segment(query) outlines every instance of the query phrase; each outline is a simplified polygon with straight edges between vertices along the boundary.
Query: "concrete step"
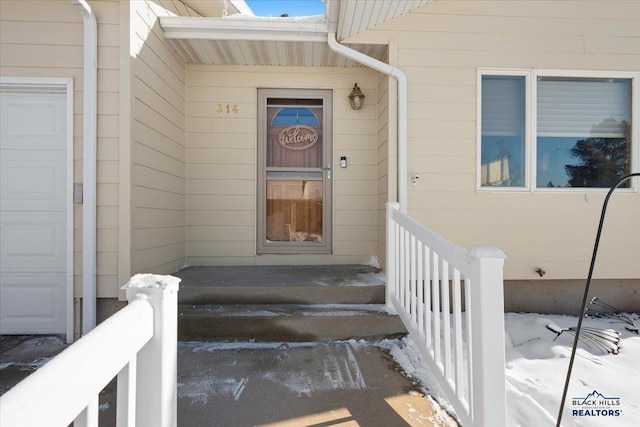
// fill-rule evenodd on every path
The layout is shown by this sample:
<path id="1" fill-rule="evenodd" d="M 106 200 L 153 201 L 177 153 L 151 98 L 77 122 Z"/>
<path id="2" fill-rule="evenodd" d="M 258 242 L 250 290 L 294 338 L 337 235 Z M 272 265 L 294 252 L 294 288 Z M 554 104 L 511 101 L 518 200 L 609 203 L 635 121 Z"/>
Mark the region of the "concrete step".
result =
<path id="1" fill-rule="evenodd" d="M 203 305 L 179 304 L 178 335 L 180 341 L 273 341 L 296 342 L 359 339 L 380 339 L 405 335 L 407 332 L 399 317 L 387 315 L 383 305 L 375 304 L 269 305 Z"/>
<path id="2" fill-rule="evenodd" d="M 179 293 L 179 303 L 184 304 L 206 305 L 227 304 L 383 304 L 385 300 L 385 285 L 341 286 L 332 286 L 312 285 L 292 286 L 282 286 L 202 287 L 182 287 Z"/>
<path id="3" fill-rule="evenodd" d="M 190 304 L 383 304 L 385 297 L 384 277 L 377 268 L 364 265 L 334 265 L 330 266 L 262 266 L 240 267 L 189 267 L 174 274 L 182 279 L 179 295 L 179 303 Z"/>

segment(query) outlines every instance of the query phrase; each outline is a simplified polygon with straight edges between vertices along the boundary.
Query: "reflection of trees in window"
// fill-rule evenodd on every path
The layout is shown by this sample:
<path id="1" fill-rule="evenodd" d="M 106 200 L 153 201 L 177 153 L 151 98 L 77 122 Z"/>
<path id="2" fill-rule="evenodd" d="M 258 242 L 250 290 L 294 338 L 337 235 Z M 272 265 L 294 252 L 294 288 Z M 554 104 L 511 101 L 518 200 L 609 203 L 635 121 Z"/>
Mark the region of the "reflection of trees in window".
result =
<path id="1" fill-rule="evenodd" d="M 570 177 L 569 181 L 570 187 L 598 187 L 603 188 L 610 187 L 622 177 L 628 174 L 630 170 L 630 152 L 628 143 L 631 133 L 630 124 L 625 121 L 619 122 L 612 118 L 608 118 L 594 127 L 592 133 L 596 135 L 605 133 L 603 129 L 617 128 L 624 129 L 624 137 L 595 136 L 585 139 L 578 140 L 576 144 L 570 151 L 573 157 L 579 158 L 578 165 L 565 165 L 565 170 Z M 625 186 L 630 185 L 627 181 Z"/>

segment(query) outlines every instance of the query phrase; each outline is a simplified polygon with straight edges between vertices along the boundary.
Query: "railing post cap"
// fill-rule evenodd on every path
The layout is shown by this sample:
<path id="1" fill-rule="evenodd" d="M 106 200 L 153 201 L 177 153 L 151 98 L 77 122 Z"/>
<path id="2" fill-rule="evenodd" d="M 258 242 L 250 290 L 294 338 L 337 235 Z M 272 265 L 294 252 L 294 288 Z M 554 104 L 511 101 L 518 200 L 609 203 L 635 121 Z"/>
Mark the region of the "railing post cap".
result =
<path id="1" fill-rule="evenodd" d="M 136 274 L 130 278 L 130 279 L 122 288 L 123 290 L 144 289 L 164 289 L 170 291 L 178 291 L 181 279 L 170 275 L 140 274 Z"/>
<path id="2" fill-rule="evenodd" d="M 500 249 L 494 246 L 486 245 L 480 245 L 482 246 L 477 246 L 470 249 L 467 254 L 469 258 L 476 259 L 484 258 L 503 259 L 507 259 L 506 254 Z"/>

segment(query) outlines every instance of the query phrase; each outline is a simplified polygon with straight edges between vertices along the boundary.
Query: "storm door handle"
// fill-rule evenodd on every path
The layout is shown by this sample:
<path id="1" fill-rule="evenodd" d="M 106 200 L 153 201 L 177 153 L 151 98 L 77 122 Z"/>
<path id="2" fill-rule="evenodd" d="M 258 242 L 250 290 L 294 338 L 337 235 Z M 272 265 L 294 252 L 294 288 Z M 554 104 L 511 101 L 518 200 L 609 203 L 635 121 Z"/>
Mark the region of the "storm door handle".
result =
<path id="1" fill-rule="evenodd" d="M 327 171 L 327 179 L 330 180 L 331 180 L 331 171 L 332 169 L 331 164 L 332 163 L 328 162 L 326 167 L 320 168 L 324 171 Z"/>

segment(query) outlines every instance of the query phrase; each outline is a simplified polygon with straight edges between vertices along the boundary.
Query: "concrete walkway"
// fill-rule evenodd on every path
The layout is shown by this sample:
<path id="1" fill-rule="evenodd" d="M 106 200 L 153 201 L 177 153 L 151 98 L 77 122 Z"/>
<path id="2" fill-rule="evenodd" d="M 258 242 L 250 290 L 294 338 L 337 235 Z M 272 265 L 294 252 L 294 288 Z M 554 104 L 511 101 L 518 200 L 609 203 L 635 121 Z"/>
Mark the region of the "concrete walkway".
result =
<path id="1" fill-rule="evenodd" d="M 406 377 L 385 350 L 374 343 L 350 342 L 302 343 L 217 343 L 183 342 L 178 345 L 178 427 L 311 426 L 449 426 L 456 425 L 447 417 L 443 417 L 442 410 L 436 413 L 430 401 L 423 397 L 420 386 Z M 64 347 L 61 337 L 26 337 L 10 339 L 0 339 L 0 366 L 1 392 L 40 366 Z M 115 426 L 115 388 L 112 383 L 100 396 L 100 426 Z"/>
<path id="2" fill-rule="evenodd" d="M 276 343 L 236 344 L 206 343 L 179 343 L 180 364 L 178 378 L 178 418 L 180 426 L 327 426 L 331 425 L 358 426 L 416 426 L 449 425 L 439 422 L 431 404 L 422 394 L 419 386 L 404 376 L 390 356 L 374 344 L 357 342 L 330 342 L 320 343 L 280 344 Z"/>

